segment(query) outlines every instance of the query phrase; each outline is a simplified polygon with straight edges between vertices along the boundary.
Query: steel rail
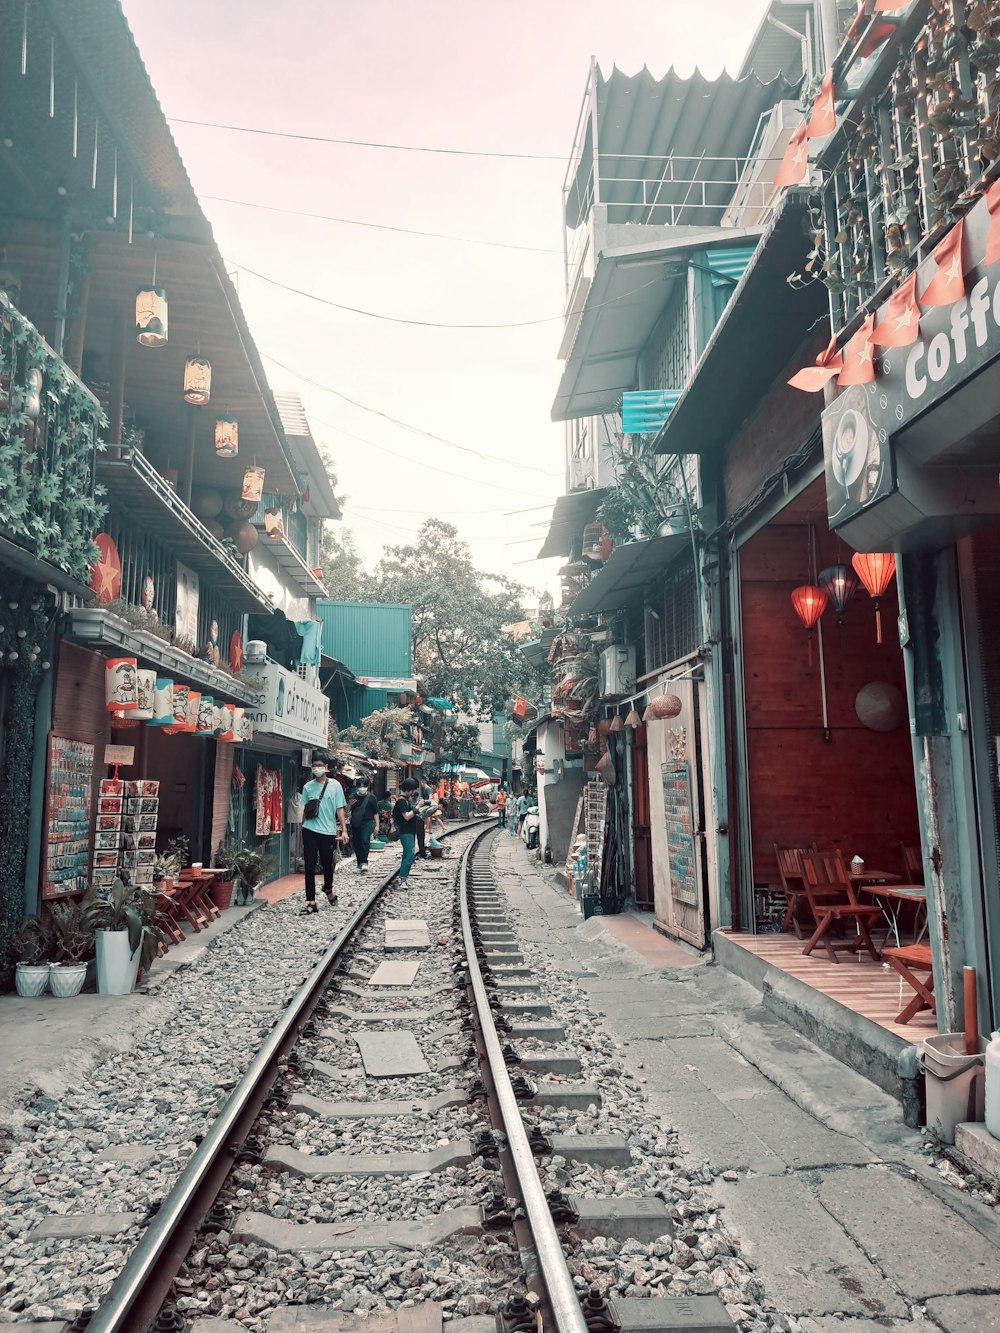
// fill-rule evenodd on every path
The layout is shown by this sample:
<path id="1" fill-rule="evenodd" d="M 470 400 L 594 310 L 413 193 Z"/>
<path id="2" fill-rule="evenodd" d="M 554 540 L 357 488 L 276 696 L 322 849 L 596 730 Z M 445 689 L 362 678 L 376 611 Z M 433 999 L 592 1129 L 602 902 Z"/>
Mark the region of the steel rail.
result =
<path id="1" fill-rule="evenodd" d="M 383 893 L 398 875 L 396 870 L 372 890 L 343 927 L 280 1016 L 166 1197 L 101 1303 L 88 1322 L 87 1333 L 135 1333 L 155 1316 L 167 1293 L 161 1281 L 157 1297 L 156 1272 L 166 1262 L 172 1263 L 175 1274 L 191 1246 L 184 1236 L 185 1224 L 190 1235 L 192 1218 L 197 1215 L 200 1221 L 207 1209 L 206 1186 L 213 1197 L 223 1181 L 212 1186 L 212 1177 L 232 1146 L 243 1141 L 247 1128 L 248 1108 L 253 1108 L 249 1117 L 250 1125 L 259 1113 L 261 1089 L 270 1086 L 267 1079 L 277 1058 L 298 1039 L 299 1029 L 317 1003 L 339 963 L 341 953 Z M 447 831 L 444 837 L 465 831 L 474 825 L 470 823 Z M 137 1323 L 135 1317 L 141 1307 L 148 1318 Z M 464 873 L 464 859 L 459 872 Z"/>
<path id="2" fill-rule="evenodd" d="M 523 1122 L 519 1104 L 514 1093 L 476 952 L 468 901 L 468 869 L 471 856 L 481 840 L 476 837 L 465 850 L 460 867 L 459 880 L 462 928 L 470 981 L 482 1043 L 486 1053 L 496 1100 L 501 1112 L 508 1150 L 520 1185 L 521 1199 L 531 1231 L 541 1274 L 545 1285 L 552 1314 L 559 1333 L 588 1333 L 588 1327 L 538 1173 Z"/>

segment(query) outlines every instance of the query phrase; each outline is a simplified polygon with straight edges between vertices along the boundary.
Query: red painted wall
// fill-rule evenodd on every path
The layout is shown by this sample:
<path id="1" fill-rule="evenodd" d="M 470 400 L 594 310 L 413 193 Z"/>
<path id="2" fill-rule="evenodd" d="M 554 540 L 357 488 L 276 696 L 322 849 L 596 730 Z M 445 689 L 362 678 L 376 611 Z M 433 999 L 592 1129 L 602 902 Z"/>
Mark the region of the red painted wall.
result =
<path id="1" fill-rule="evenodd" d="M 812 668 L 808 666 L 806 634 L 790 602 L 791 590 L 810 581 L 806 526 L 781 526 L 780 518 L 740 549 L 745 697 L 748 740 L 748 771 L 754 884 L 778 883 L 772 844 L 817 843 L 820 848 L 840 848 L 848 859 L 859 853 L 870 867 L 900 871 L 899 843 L 919 841 L 914 779 L 908 721 L 890 733 L 876 733 L 861 725 L 854 708 L 858 689 L 873 680 L 894 683 L 905 694 L 903 663 L 896 626 L 898 608 L 894 580 L 882 601 L 883 643 L 877 646 L 873 605 L 867 591 L 860 586 L 846 612 L 842 652 L 832 607 L 823 616 L 830 741 L 823 741 L 818 644 L 814 633 Z M 851 552 L 817 524 L 818 568 L 841 561 L 849 565 Z"/>

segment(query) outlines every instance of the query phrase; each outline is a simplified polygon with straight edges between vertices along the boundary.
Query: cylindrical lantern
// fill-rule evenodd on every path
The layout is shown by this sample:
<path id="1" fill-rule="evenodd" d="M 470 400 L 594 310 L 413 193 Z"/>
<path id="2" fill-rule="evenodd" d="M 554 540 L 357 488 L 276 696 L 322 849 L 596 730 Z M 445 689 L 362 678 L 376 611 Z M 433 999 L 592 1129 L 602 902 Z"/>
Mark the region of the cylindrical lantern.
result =
<path id="1" fill-rule="evenodd" d="M 147 347 L 161 347 L 168 342 L 168 304 L 165 290 L 155 284 L 138 289 L 135 304 L 135 330 L 137 342 Z"/>
<path id="2" fill-rule="evenodd" d="M 812 663 L 811 645 L 813 628 L 828 605 L 828 598 L 824 589 L 816 585 L 804 585 L 792 590 L 791 600 L 796 613 L 807 631 L 808 657 L 810 667 Z"/>
<path id="3" fill-rule="evenodd" d="M 196 721 L 196 733 L 204 736 L 215 734 L 215 702 L 213 696 L 202 694 L 199 700 L 198 711 Z"/>
<path id="4" fill-rule="evenodd" d="M 270 508 L 265 511 L 264 518 L 265 531 L 268 539 L 277 541 L 284 537 L 283 517 L 279 508 Z"/>
<path id="5" fill-rule="evenodd" d="M 248 466 L 244 473 L 241 496 L 244 501 L 258 504 L 262 498 L 265 475 L 265 469 L 256 465 Z"/>
<path id="6" fill-rule="evenodd" d="M 239 554 L 246 554 L 258 545 L 259 535 L 255 526 L 247 520 L 234 522 L 226 531 L 226 535 L 234 542 Z"/>
<path id="7" fill-rule="evenodd" d="M 187 706 L 189 695 L 189 686 L 175 682 L 172 686 L 171 709 L 171 722 L 164 728 L 167 734 L 174 735 L 186 731 Z"/>
<path id="8" fill-rule="evenodd" d="M 141 721 L 149 721 L 153 718 L 154 710 L 153 706 L 156 675 L 154 670 L 140 668 L 137 672 L 137 707 L 132 713 L 133 717 Z"/>
<path id="9" fill-rule="evenodd" d="M 879 599 L 885 591 L 895 572 L 895 556 L 891 553 L 856 553 L 852 558 L 852 565 L 874 601 L 876 616 L 877 643 L 882 644 L 881 619 Z"/>
<path id="10" fill-rule="evenodd" d="M 251 714 L 249 714 L 244 710 L 240 718 L 237 730 L 237 734 L 240 741 L 247 744 L 252 742 L 254 733 L 253 719 Z"/>
<path id="11" fill-rule="evenodd" d="M 173 721 L 173 684 L 172 680 L 163 678 L 156 678 L 154 685 L 152 717 L 149 725 L 161 727 L 168 727 Z"/>
<path id="12" fill-rule="evenodd" d="M 185 732 L 192 733 L 196 732 L 200 708 L 201 696 L 201 691 L 189 690 L 185 723 Z"/>
<path id="13" fill-rule="evenodd" d="M 238 453 L 238 422 L 233 416 L 220 416 L 215 421 L 214 440 L 215 452 L 218 457 L 235 457 Z"/>
<path id="14" fill-rule="evenodd" d="M 212 374 L 211 365 L 208 360 L 199 355 L 188 357 L 185 363 L 183 383 L 183 399 L 193 405 L 204 405 L 210 401 L 211 379 Z"/>
<path id="15" fill-rule="evenodd" d="M 108 658 L 105 665 L 106 707 L 107 711 L 114 712 L 122 710 L 131 711 L 137 709 L 139 705 L 138 695 L 137 660 L 133 657 Z"/>
<path id="16" fill-rule="evenodd" d="M 231 742 L 236 739 L 235 730 L 235 708 L 231 705 L 223 705 L 221 710 L 222 718 L 220 735 L 220 739 L 227 742 Z"/>
<path id="17" fill-rule="evenodd" d="M 232 728 L 234 740 L 238 742 L 243 739 L 245 710 L 242 706 L 233 706 L 232 711 L 233 715 Z"/>

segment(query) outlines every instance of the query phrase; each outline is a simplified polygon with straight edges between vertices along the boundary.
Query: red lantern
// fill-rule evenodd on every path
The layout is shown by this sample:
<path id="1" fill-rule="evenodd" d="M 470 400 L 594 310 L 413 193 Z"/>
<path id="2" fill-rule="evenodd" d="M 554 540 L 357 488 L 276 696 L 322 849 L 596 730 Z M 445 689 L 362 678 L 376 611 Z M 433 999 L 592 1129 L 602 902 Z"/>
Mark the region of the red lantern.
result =
<path id="1" fill-rule="evenodd" d="M 885 591 L 895 572 L 895 556 L 891 553 L 857 553 L 852 558 L 852 565 L 874 601 L 876 614 L 877 643 L 882 644 L 881 619 L 879 599 Z"/>
<path id="2" fill-rule="evenodd" d="M 812 664 L 811 645 L 813 628 L 828 605 L 828 597 L 824 588 L 814 585 L 803 585 L 792 591 L 791 598 L 794 609 L 807 631 L 808 653 L 809 666 Z"/>

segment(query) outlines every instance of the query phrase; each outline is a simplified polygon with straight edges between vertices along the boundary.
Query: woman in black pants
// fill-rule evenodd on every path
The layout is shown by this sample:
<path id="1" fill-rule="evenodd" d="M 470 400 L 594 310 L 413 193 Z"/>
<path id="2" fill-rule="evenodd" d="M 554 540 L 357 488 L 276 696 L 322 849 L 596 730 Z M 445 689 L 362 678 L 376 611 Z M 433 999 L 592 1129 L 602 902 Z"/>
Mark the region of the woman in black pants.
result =
<path id="1" fill-rule="evenodd" d="M 351 837 L 353 849 L 357 860 L 357 873 L 366 873 L 368 869 L 368 861 L 372 836 L 378 831 L 379 821 L 379 811 L 378 800 L 370 791 L 367 781 L 361 778 L 352 793 L 351 817 Z"/>

